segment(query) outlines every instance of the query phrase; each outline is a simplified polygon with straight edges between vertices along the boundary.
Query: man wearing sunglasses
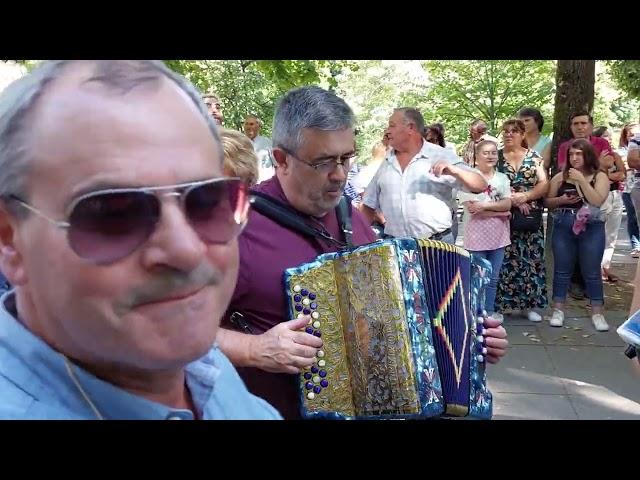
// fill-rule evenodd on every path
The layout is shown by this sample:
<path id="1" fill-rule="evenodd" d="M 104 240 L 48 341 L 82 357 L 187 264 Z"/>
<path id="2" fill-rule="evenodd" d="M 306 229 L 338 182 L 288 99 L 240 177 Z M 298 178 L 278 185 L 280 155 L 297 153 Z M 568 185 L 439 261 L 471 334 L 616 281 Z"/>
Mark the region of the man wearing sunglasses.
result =
<path id="1" fill-rule="evenodd" d="M 193 86 L 158 62 L 152 61 L 46 61 L 30 74 L 11 85 L 0 96 L 0 267 L 15 289 L 0 297 L 0 418 L 35 419 L 278 419 L 278 413 L 261 399 L 249 394 L 232 365 L 215 344 L 219 321 L 231 298 L 238 271 L 237 237 L 246 223 L 248 208 L 246 189 L 241 180 L 222 177 L 222 152 L 217 128 Z"/>
<path id="2" fill-rule="evenodd" d="M 237 367 L 249 390 L 275 406 L 285 419 L 301 418 L 298 384 L 300 368 L 312 365 L 323 340 L 302 330 L 310 319 L 309 315 L 292 321 L 284 317 L 286 298 L 282 283 L 284 270 L 312 260 L 319 254 L 336 251 L 345 240 L 338 221 L 336 208 L 343 194 L 351 162 L 355 154 L 354 117 L 351 107 L 333 93 L 317 87 L 302 87 L 288 92 L 277 106 L 273 126 L 273 154 L 278 165 L 275 177 L 258 185 L 258 191 L 288 205 L 311 224 L 325 232 L 335 241 L 306 237 L 253 210 L 247 227 L 239 238 L 240 264 L 238 283 L 218 337 L 221 348 Z M 360 212 L 352 208 L 352 238 L 356 246 L 376 241 L 372 230 Z M 488 328 L 488 335 L 501 337 L 489 352 L 496 358 L 503 355 L 506 345 L 504 328 Z"/>

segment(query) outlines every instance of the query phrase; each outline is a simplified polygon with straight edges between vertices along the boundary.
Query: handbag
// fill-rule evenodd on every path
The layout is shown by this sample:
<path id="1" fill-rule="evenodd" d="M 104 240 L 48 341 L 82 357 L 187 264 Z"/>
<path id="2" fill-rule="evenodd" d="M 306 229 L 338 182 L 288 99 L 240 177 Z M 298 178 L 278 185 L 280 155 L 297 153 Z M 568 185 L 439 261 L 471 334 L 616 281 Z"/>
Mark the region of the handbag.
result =
<path id="1" fill-rule="evenodd" d="M 537 232 L 541 228 L 542 222 L 542 209 L 534 208 L 530 209 L 529 214 L 525 214 L 518 208 L 516 207 L 511 210 L 511 231 Z"/>

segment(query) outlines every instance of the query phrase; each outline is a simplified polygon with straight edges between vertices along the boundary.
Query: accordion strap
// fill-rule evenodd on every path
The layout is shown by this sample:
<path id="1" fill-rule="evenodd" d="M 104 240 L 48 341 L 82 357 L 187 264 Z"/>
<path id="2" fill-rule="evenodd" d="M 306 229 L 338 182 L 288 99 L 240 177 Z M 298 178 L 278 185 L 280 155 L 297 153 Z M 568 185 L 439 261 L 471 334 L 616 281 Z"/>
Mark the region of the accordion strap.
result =
<path id="1" fill-rule="evenodd" d="M 336 239 L 327 232 L 308 224 L 305 218 L 292 208 L 280 201 L 272 197 L 261 192 L 252 191 L 250 201 L 253 208 L 260 213 L 268 218 L 285 227 L 312 238 L 321 238 L 341 248 L 345 248 L 345 243 Z M 341 224 L 348 224 L 349 234 L 351 234 L 351 226 L 350 215 L 346 223 L 339 213 L 338 217 Z M 340 203 L 346 200 L 343 196 Z M 351 240 L 350 236 L 347 240 Z"/>

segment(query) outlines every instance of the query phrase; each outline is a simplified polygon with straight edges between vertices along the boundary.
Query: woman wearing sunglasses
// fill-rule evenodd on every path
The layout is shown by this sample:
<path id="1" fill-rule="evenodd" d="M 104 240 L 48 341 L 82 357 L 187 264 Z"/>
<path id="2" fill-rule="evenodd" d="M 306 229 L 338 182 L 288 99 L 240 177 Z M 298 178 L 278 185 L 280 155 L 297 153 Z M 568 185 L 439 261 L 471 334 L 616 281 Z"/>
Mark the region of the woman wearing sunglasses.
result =
<path id="1" fill-rule="evenodd" d="M 0 267 L 16 289 L 0 297 L 0 418 L 41 419 L 280 419 L 275 409 L 249 393 L 230 362 L 215 345 L 220 320 L 233 292 L 238 270 L 237 238 L 246 223 L 248 213 L 247 188 L 242 180 L 222 176 L 222 151 L 216 128 L 194 88 L 157 61 L 53 61 L 44 63 L 0 94 Z"/>

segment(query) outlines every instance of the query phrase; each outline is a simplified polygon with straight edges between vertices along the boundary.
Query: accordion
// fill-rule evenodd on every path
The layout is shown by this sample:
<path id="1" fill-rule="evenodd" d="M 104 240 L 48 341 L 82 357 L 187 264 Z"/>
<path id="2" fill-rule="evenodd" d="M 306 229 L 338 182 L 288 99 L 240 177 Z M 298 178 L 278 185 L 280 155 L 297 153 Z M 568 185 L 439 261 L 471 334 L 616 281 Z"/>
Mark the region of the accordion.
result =
<path id="1" fill-rule="evenodd" d="M 419 418 L 443 416 L 467 416 L 480 419 L 490 419 L 492 415 L 492 396 L 486 386 L 485 361 L 486 350 L 482 333 L 484 290 L 489 281 L 491 266 L 486 260 L 473 257 L 465 250 L 443 242 L 407 238 L 383 240 L 346 251 L 321 255 L 311 262 L 285 271 L 284 278 L 290 318 L 311 315 L 306 332 L 322 338 L 323 346 L 317 353 L 314 364 L 299 376 L 303 418 Z"/>

